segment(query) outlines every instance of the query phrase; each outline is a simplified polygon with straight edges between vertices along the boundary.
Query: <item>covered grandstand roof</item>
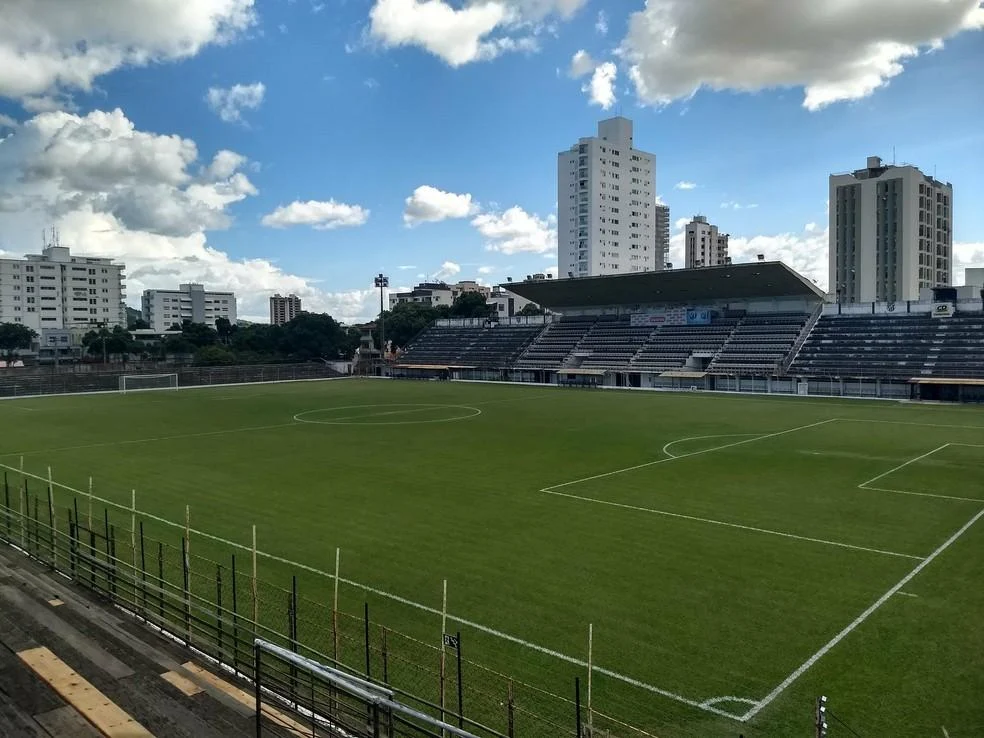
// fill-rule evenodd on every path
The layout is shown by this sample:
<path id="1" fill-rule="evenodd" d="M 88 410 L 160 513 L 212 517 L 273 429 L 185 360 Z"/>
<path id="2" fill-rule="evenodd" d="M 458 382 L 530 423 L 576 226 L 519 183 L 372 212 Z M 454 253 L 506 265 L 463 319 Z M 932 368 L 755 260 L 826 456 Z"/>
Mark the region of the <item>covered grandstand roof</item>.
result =
<path id="1" fill-rule="evenodd" d="M 621 275 L 513 282 L 500 286 L 546 308 L 555 309 L 596 306 L 671 303 L 695 304 L 701 301 L 712 300 L 792 297 L 823 299 L 824 293 L 807 279 L 781 262 L 752 262 L 752 263 L 656 272 L 644 272 Z"/>

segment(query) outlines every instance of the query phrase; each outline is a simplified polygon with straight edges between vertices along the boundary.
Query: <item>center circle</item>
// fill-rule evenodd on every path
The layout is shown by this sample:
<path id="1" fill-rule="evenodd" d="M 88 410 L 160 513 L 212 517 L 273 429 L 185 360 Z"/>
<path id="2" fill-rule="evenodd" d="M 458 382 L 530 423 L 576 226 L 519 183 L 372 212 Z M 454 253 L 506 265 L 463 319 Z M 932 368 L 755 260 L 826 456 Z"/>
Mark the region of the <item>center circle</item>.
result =
<path id="1" fill-rule="evenodd" d="M 452 422 L 476 417 L 482 413 L 481 409 L 469 406 L 422 403 L 393 403 L 391 404 L 370 404 L 334 407 L 304 411 L 292 416 L 295 422 L 328 425 L 402 425 Z M 422 417 L 418 419 L 401 419 L 405 416 L 414 414 L 425 416 L 430 415 L 435 417 Z"/>

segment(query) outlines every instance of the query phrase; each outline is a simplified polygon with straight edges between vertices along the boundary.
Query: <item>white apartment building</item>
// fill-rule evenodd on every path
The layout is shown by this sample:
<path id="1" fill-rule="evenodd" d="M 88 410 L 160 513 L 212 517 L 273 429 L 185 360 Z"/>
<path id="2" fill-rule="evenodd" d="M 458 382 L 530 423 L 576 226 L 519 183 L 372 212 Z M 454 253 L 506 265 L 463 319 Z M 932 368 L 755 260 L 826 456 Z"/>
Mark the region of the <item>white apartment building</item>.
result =
<path id="1" fill-rule="evenodd" d="M 685 268 L 707 267 L 729 264 L 731 259 L 728 254 L 729 240 L 729 234 L 722 234 L 716 225 L 710 224 L 705 216 L 695 215 L 692 220 L 685 228 Z"/>
<path id="2" fill-rule="evenodd" d="M 389 305 L 390 309 L 401 303 L 412 302 L 423 303 L 434 307 L 445 305 L 450 307 L 459 296 L 465 293 L 472 292 L 478 293 L 488 298 L 491 292 L 491 288 L 470 280 L 464 280 L 452 285 L 442 282 L 423 282 L 414 287 L 411 291 L 403 292 L 393 292 L 389 294 Z"/>
<path id="3" fill-rule="evenodd" d="M 658 264 L 662 264 L 665 269 L 669 253 L 670 237 L 670 209 L 667 204 L 657 203 L 654 208 L 655 253 Z"/>
<path id="4" fill-rule="evenodd" d="M 180 324 L 187 320 L 194 323 L 203 323 L 214 328 L 216 319 L 222 317 L 226 318 L 234 325 L 237 321 L 236 296 L 231 292 L 210 292 L 205 290 L 203 284 L 189 283 L 180 285 L 178 290 L 145 290 L 142 297 L 142 317 L 154 332 L 163 332 L 175 324 Z"/>
<path id="5" fill-rule="evenodd" d="M 487 297 L 487 304 L 493 307 L 498 316 L 502 318 L 508 317 L 512 317 L 520 312 L 526 305 L 535 304 L 531 301 L 516 294 L 501 286 L 496 286 Z"/>
<path id="6" fill-rule="evenodd" d="M 51 330 L 90 330 L 96 327 L 126 326 L 124 274 L 125 267 L 107 258 L 72 256 L 69 248 L 58 245 L 44 247 L 41 255 L 29 255 L 22 259 L 0 259 L 0 323 L 16 323 L 25 325 L 40 334 Z"/>
<path id="7" fill-rule="evenodd" d="M 283 296 L 279 294 L 275 294 L 269 298 L 270 323 L 273 325 L 282 325 L 291 321 L 301 312 L 301 299 L 294 294 Z"/>
<path id="8" fill-rule="evenodd" d="M 655 204 L 655 156 L 633 148 L 633 122 L 621 116 L 599 122 L 597 137 L 582 138 L 569 150 L 558 153 L 558 261 L 560 276 L 578 277 L 661 270 L 666 259 L 657 253 Z"/>
<path id="9" fill-rule="evenodd" d="M 831 295 L 838 303 L 918 300 L 920 289 L 949 286 L 952 280 L 952 186 L 927 175 L 914 166 L 886 164 L 877 156 L 869 156 L 864 169 L 829 176 L 829 280 Z"/>

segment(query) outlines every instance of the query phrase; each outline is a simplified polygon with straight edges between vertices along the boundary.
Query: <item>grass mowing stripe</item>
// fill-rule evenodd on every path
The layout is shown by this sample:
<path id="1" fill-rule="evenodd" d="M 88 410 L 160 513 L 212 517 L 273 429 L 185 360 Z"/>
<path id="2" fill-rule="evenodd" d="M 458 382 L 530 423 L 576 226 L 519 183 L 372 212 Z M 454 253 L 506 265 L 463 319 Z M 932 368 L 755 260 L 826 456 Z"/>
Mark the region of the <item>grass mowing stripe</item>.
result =
<path id="1" fill-rule="evenodd" d="M 984 515 L 984 507 L 911 571 L 802 664 L 788 676 L 764 698 L 739 719 L 744 722 L 752 718 L 773 701 L 805 672 L 860 625 L 894 595 L 898 592 L 945 550 L 957 540 Z"/>

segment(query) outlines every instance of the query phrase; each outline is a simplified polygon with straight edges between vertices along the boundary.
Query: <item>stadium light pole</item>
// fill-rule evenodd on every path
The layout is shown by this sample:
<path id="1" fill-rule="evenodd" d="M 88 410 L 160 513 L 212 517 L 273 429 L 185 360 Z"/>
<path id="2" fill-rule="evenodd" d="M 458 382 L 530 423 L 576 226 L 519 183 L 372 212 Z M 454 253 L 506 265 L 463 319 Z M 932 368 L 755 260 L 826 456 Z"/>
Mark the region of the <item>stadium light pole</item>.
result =
<path id="1" fill-rule="evenodd" d="M 384 289 L 389 287 L 389 278 L 380 272 L 374 279 L 374 285 L 379 289 L 380 299 L 380 335 L 381 357 L 385 363 L 385 329 L 384 306 Z"/>

